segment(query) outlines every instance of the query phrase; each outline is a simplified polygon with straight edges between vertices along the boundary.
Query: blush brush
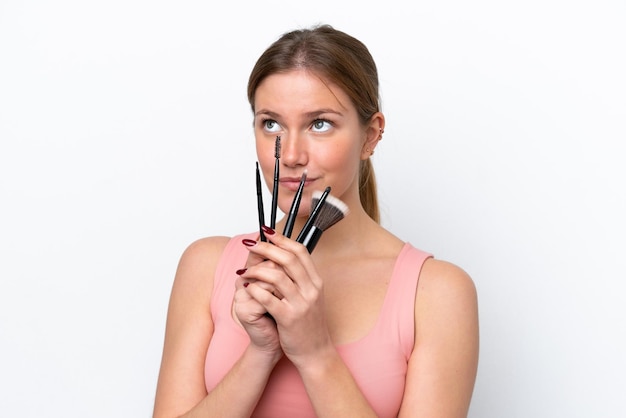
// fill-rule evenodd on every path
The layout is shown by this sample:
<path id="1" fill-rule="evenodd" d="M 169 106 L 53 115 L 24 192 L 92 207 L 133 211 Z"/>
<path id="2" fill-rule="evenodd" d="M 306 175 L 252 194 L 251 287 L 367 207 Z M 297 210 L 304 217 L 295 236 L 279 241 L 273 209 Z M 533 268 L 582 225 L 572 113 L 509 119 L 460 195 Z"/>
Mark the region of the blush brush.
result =
<path id="1" fill-rule="evenodd" d="M 297 241 L 305 245 L 309 253 L 312 253 L 322 235 L 322 233 L 344 218 L 349 212 L 347 205 L 339 199 L 329 194 L 330 188 L 328 186 L 324 192 L 317 191 L 313 192 L 312 197 L 311 206 L 312 210 L 308 220 L 297 239 Z"/>
<path id="2" fill-rule="evenodd" d="M 302 243 L 305 237 L 310 230 L 314 221 L 315 221 L 321 207 L 325 201 L 331 190 L 329 186 L 319 195 L 315 193 L 316 196 L 314 201 L 312 196 L 311 204 L 311 211 L 307 220 L 301 230 L 296 240 L 297 242 Z"/>

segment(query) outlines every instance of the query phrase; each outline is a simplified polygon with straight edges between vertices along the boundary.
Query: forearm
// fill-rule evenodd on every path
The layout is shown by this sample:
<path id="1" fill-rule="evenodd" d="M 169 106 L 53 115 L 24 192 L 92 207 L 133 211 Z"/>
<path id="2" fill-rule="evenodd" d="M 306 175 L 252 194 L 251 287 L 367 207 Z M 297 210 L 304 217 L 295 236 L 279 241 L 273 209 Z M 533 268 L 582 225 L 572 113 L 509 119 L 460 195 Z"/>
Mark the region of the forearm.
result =
<path id="1" fill-rule="evenodd" d="M 217 386 L 200 402 L 191 410 L 182 416 L 186 418 L 205 417 L 250 417 L 263 392 L 268 379 L 275 365 L 281 357 L 268 357 L 267 353 L 262 353 L 249 346 L 242 356 Z"/>
<path id="2" fill-rule="evenodd" d="M 333 347 L 324 354 L 319 356 L 314 362 L 304 362 L 305 366 L 298 367 L 309 397 L 313 405 L 317 417 L 357 416 L 362 418 L 371 417 L 376 418 L 377 416 L 358 387 L 352 375 L 340 356 Z"/>

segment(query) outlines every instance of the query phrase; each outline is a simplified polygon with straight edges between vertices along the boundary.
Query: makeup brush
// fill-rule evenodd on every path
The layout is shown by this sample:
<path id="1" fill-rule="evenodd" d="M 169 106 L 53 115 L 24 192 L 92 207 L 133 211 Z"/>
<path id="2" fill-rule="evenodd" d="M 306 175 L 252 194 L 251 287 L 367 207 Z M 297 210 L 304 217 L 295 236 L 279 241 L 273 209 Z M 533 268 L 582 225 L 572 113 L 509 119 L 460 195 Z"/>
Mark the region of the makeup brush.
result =
<path id="1" fill-rule="evenodd" d="M 257 202 L 258 218 L 259 224 L 260 240 L 264 242 L 267 241 L 264 233 L 262 228 L 265 224 L 263 203 L 262 192 L 261 180 L 260 176 L 259 165 L 256 161 L 256 186 Z"/>
<path id="2" fill-rule="evenodd" d="M 307 172 L 305 169 L 301 177 L 300 183 L 289 211 L 283 234 L 285 237 L 290 238 L 291 236 L 299 208 L 300 203 L 304 186 L 306 181 L 307 176 Z"/>
<path id="3" fill-rule="evenodd" d="M 279 181 L 279 163 L 281 147 L 281 137 L 277 135 L 275 142 L 275 162 L 273 184 L 272 198 L 271 211 L 270 224 L 270 228 L 275 229 L 277 210 L 278 197 Z"/>
<path id="4" fill-rule="evenodd" d="M 304 235 L 300 241 L 307 249 L 309 253 L 312 253 L 323 232 L 331 227 L 344 218 L 349 212 L 347 205 L 339 199 L 324 192 L 314 191 L 312 197 L 312 203 L 311 201 L 312 211 L 317 208 L 317 213 L 310 227 L 305 231 L 303 227 Z"/>
<path id="5" fill-rule="evenodd" d="M 304 238 L 308 233 L 319 212 L 319 208 L 320 209 L 331 190 L 328 186 L 318 198 L 316 196 L 315 205 L 312 199 L 311 204 L 312 209 L 307 220 L 301 230 L 296 240 L 297 242 L 302 243 Z"/>

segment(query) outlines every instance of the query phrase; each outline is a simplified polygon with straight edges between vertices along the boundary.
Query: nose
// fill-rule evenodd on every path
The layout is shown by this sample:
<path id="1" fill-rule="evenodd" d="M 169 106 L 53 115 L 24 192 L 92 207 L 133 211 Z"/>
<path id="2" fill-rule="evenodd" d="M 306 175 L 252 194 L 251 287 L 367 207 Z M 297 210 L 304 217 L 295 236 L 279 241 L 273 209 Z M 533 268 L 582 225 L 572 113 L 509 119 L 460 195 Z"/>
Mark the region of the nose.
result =
<path id="1" fill-rule="evenodd" d="M 286 166 L 290 167 L 303 166 L 307 164 L 308 160 L 308 151 L 306 138 L 295 133 L 289 133 L 281 136 L 281 154 L 280 158 L 282 163 Z"/>

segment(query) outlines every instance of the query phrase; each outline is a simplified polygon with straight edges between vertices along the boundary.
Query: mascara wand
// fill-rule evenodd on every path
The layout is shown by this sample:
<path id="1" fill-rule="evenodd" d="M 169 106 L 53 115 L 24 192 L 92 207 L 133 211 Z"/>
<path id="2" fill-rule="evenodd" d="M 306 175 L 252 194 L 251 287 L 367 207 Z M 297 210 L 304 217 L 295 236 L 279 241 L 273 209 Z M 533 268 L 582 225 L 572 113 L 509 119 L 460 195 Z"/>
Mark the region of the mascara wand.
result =
<path id="1" fill-rule="evenodd" d="M 270 228 L 275 229 L 277 210 L 278 197 L 279 181 L 279 163 L 281 147 L 281 137 L 277 135 L 275 142 L 275 162 L 273 183 L 272 198 L 271 211 L 270 224 Z"/>

